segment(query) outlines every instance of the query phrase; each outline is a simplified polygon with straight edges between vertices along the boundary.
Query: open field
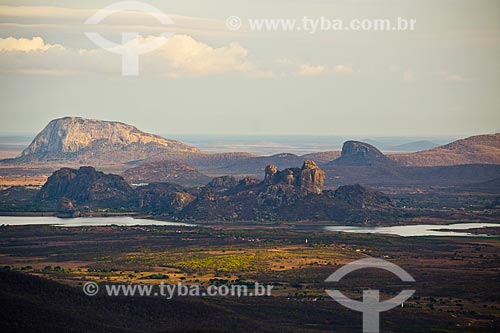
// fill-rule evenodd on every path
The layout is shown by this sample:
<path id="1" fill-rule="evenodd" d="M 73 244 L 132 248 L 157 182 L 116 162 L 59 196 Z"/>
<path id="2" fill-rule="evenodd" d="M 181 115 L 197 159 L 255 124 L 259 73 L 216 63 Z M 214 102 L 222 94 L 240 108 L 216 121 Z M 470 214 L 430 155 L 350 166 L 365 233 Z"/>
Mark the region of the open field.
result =
<path id="1" fill-rule="evenodd" d="M 496 332 L 500 326 L 500 242 L 498 238 L 407 238 L 380 235 L 344 234 L 283 226 L 279 228 L 236 226 L 222 226 L 183 228 L 175 227 L 101 227 L 59 228 L 44 226 L 4 227 L 0 231 L 0 264 L 7 270 L 44 278 L 73 287 L 68 289 L 59 284 L 50 286 L 63 290 L 72 297 L 90 302 L 80 289 L 83 282 L 157 284 L 161 282 L 176 284 L 180 282 L 205 288 L 210 284 L 246 284 L 256 282 L 273 286 L 273 296 L 262 298 L 236 297 L 214 298 L 193 297 L 174 299 L 168 301 L 156 298 L 139 299 L 134 297 L 119 300 L 102 297 L 90 300 L 101 306 L 113 308 L 122 301 L 132 308 L 140 303 L 142 308 L 133 327 L 138 331 L 144 330 L 140 323 L 145 315 L 158 319 L 156 329 L 175 329 L 175 323 L 188 314 L 172 311 L 172 307 L 200 308 L 198 318 L 183 328 L 229 331 L 274 331 L 279 327 L 284 331 L 339 332 L 360 331 L 360 314 L 343 308 L 328 297 L 324 290 L 337 288 L 353 298 L 360 298 L 363 288 L 381 289 L 382 298 L 392 297 L 403 289 L 417 289 L 416 294 L 406 302 L 404 309 L 398 308 L 382 315 L 383 332 Z M 323 281 L 340 266 L 357 259 L 370 256 L 384 258 L 403 267 L 417 280 L 415 284 L 402 283 L 388 273 L 377 270 L 368 270 L 353 273 L 335 286 Z M 224 313 L 233 313 L 237 321 L 220 322 L 209 316 L 215 310 Z M 152 306 L 171 311 L 170 323 L 160 320 L 159 310 L 148 311 Z M 2 273 L 3 289 L 19 276 L 11 273 Z M 78 316 L 84 328 L 87 320 L 92 320 L 92 314 Z M 0 298 L 5 301 L 16 296 L 3 293 Z M 30 282 L 18 295 L 28 292 Z M 79 303 L 70 303 L 76 312 Z M 146 308 L 142 302 L 151 302 Z M 119 322 L 116 327 L 124 329 Z"/>

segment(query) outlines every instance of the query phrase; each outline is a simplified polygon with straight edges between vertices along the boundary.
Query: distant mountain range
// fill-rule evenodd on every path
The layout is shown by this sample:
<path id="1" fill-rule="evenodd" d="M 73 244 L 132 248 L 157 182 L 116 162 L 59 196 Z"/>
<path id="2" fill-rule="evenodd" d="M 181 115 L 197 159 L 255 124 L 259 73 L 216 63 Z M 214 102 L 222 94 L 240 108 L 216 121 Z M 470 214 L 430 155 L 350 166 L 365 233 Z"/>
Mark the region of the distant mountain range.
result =
<path id="1" fill-rule="evenodd" d="M 362 141 L 377 147 L 381 150 L 385 151 L 404 152 L 412 152 L 431 149 L 439 146 L 439 144 L 426 140 L 421 140 L 399 144 L 388 144 L 381 141 L 370 139 L 366 139 Z"/>
<path id="2" fill-rule="evenodd" d="M 280 169 L 291 168 L 302 163 L 306 160 L 313 160 L 327 172 L 326 186 L 357 183 L 376 186 L 395 185 L 458 185 L 485 182 L 500 177 L 500 134 L 476 136 L 456 141 L 446 145 L 410 154 L 397 154 L 385 155 L 373 145 L 358 141 L 348 141 L 343 144 L 342 152 L 332 151 L 312 153 L 301 156 L 286 153 L 264 156 L 243 152 L 209 153 L 201 151 L 197 148 L 178 141 L 143 132 L 133 126 L 117 122 L 104 121 L 74 117 L 66 117 L 51 121 L 35 138 L 19 157 L 0 161 L 2 165 L 35 167 L 56 169 L 62 166 L 74 167 L 84 165 L 91 165 L 100 169 L 122 173 L 129 182 L 174 182 L 191 186 L 204 184 L 210 177 L 224 175 L 261 177 L 267 165 L 274 164 Z M 420 142 L 420 146 L 431 145 L 427 142 Z"/>
<path id="3" fill-rule="evenodd" d="M 409 154 L 401 154 L 391 155 L 392 158 L 401 163 L 408 166 L 437 166 L 450 165 L 473 164 L 500 164 L 500 133 L 495 134 L 475 136 L 455 141 L 446 145 L 427 150 Z"/>
<path id="4" fill-rule="evenodd" d="M 323 168 L 327 175 L 325 184 L 333 186 L 358 183 L 373 186 L 430 186 L 434 185 L 445 186 L 450 186 L 489 181 L 500 176 L 500 164 L 470 164 L 443 166 L 421 167 L 406 166 L 395 160 L 386 156 L 376 148 L 369 144 L 355 141 L 349 141 L 344 144 L 341 157 L 324 165 Z"/>

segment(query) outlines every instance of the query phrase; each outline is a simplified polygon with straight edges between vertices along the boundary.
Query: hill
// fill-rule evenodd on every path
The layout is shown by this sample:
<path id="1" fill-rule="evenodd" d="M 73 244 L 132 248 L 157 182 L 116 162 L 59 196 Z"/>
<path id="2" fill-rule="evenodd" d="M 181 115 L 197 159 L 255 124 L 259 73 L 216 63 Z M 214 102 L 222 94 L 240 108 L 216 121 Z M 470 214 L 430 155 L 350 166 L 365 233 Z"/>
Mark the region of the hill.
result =
<path id="1" fill-rule="evenodd" d="M 386 156 L 379 150 L 375 147 L 367 143 L 356 141 L 347 141 L 343 144 L 341 156 L 329 163 L 330 165 L 345 166 L 395 166 L 397 163 Z"/>
<path id="2" fill-rule="evenodd" d="M 434 185 L 447 186 L 463 185 L 491 180 L 500 176 L 500 165 L 494 164 L 470 164 L 443 166 L 405 166 L 389 158 L 372 145 L 366 143 L 354 141 L 349 141 L 344 144 L 341 157 L 324 165 L 327 176 L 324 183 L 329 186 L 335 186 L 347 184 L 359 184 L 371 186 L 430 186 Z"/>
<path id="3" fill-rule="evenodd" d="M 143 132 L 133 126 L 124 123 L 74 117 L 66 117 L 53 120 L 38 134 L 27 148 L 22 152 L 20 156 L 6 162 L 16 163 L 73 162 L 83 164 L 92 164 L 96 165 L 120 163 L 143 159 L 163 153 L 174 152 L 197 152 L 199 149 L 174 140 L 166 139 L 159 136 Z"/>
<path id="4" fill-rule="evenodd" d="M 207 184 L 211 179 L 211 178 L 201 173 L 194 168 L 186 164 L 169 160 L 158 160 L 156 161 L 146 162 L 132 168 L 126 170 L 122 175 L 129 183 L 173 183 L 188 186 L 199 186 Z"/>
<path id="5" fill-rule="evenodd" d="M 414 152 L 423 150 L 427 150 L 432 149 L 440 145 L 427 140 L 420 140 L 422 141 L 418 141 L 406 143 L 398 145 L 394 145 L 390 146 L 387 150 L 398 151 L 410 152 Z"/>
<path id="6" fill-rule="evenodd" d="M 230 301 L 223 307 L 208 301 L 202 297 L 177 297 L 166 302 L 164 297 L 107 297 L 103 295 L 88 297 L 82 292 L 81 287 L 76 288 L 35 276 L 7 271 L 0 271 L 0 283 L 3 287 L 0 291 L 0 302 L 5 310 L 0 313 L 0 328 L 4 332 L 103 332 L 186 332 L 204 332 L 209 333 L 234 332 L 236 326 L 240 331 L 250 332 L 255 330 L 265 332 L 274 332 L 278 330 L 278 326 L 273 327 L 272 322 L 264 323 L 260 320 L 247 316 L 254 311 L 255 305 L 251 304 L 247 305 L 246 314 L 240 315 L 241 307 L 234 306 Z"/>
<path id="7" fill-rule="evenodd" d="M 60 210 L 72 210 L 77 206 L 85 206 L 95 208 L 99 208 L 128 209 L 136 207 L 139 201 L 136 199 L 134 191 L 121 176 L 115 175 L 96 171 L 93 167 L 82 167 L 78 170 L 67 168 L 62 168 L 51 175 L 41 189 L 38 195 L 42 202 L 57 203 Z"/>
<path id="8" fill-rule="evenodd" d="M 330 151 L 318 152 L 306 154 L 301 156 L 304 160 L 313 160 L 320 164 L 324 164 L 329 162 L 341 156 L 341 152 L 336 150 L 337 151 Z"/>
<path id="9" fill-rule="evenodd" d="M 434 148 L 429 150 L 417 152 L 409 154 L 398 154 L 390 155 L 390 158 L 403 164 L 409 166 L 440 166 L 470 164 L 500 164 L 500 133 L 495 134 L 473 136 L 467 138 L 455 141 L 446 145 Z"/>

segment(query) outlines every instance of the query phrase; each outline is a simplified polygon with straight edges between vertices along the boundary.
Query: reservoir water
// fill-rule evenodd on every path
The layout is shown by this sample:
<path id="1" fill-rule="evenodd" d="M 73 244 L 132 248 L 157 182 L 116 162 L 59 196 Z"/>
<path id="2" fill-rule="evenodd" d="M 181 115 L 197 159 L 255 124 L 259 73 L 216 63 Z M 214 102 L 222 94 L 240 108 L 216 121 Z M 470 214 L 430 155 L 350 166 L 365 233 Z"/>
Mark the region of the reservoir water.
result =
<path id="1" fill-rule="evenodd" d="M 171 222 L 148 219 L 135 219 L 131 217 L 119 216 L 121 217 L 91 217 L 69 218 L 60 218 L 52 216 L 44 216 L 40 217 L 32 216 L 0 216 L 0 225 L 50 225 L 66 227 L 97 226 L 117 225 L 120 226 L 143 226 L 148 225 L 171 226 L 194 226 L 194 224 L 190 224 L 177 222 Z"/>
<path id="2" fill-rule="evenodd" d="M 330 231 L 353 233 L 373 233 L 397 235 L 405 237 L 420 236 L 489 236 L 485 234 L 480 235 L 461 231 L 463 230 L 492 227 L 500 227 L 500 224 L 492 223 L 455 223 L 457 224 L 439 225 L 409 225 L 385 227 L 366 227 L 344 226 L 325 226 L 324 229 Z"/>
<path id="3" fill-rule="evenodd" d="M 185 223 L 162 221 L 150 219 L 137 219 L 130 217 L 91 217 L 69 218 L 60 218 L 52 216 L 44 216 L 40 217 L 32 216 L 0 216 L 0 225 L 49 225 L 65 227 L 98 226 L 107 226 L 111 225 L 124 226 L 145 226 L 147 225 L 188 227 L 197 225 Z M 322 227 L 322 229 L 330 231 L 353 233 L 372 233 L 397 235 L 405 237 L 420 236 L 489 236 L 485 234 L 478 235 L 465 231 L 471 229 L 493 227 L 500 227 L 500 224 L 494 223 L 455 223 L 457 224 L 439 225 L 430 225 L 426 224 L 418 225 L 411 225 L 384 227 L 362 227 L 335 225 Z"/>

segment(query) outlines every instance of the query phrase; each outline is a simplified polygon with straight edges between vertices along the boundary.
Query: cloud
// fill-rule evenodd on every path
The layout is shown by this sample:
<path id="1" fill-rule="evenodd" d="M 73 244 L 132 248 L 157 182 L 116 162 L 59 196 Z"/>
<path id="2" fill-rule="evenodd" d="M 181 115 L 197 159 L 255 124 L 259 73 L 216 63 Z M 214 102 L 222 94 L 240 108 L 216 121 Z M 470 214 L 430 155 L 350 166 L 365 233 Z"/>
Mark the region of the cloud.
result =
<path id="1" fill-rule="evenodd" d="M 353 72 L 353 68 L 351 66 L 343 65 L 336 65 L 334 69 L 336 73 L 347 74 L 351 74 Z"/>
<path id="2" fill-rule="evenodd" d="M 257 77 L 262 76 L 271 76 L 272 73 L 258 70 L 256 65 L 249 59 L 249 51 L 237 43 L 231 43 L 227 46 L 216 48 L 210 46 L 204 43 L 197 41 L 190 36 L 186 35 L 175 35 L 160 49 L 160 53 L 166 61 L 170 73 L 167 75 L 175 77 L 185 75 L 201 76 L 208 75 L 230 73 L 239 73 Z"/>
<path id="3" fill-rule="evenodd" d="M 216 47 L 195 39 L 188 35 L 174 35 L 168 39 L 164 37 L 149 36 L 145 37 L 139 36 L 137 41 L 131 41 L 125 47 L 140 46 L 150 43 L 154 39 L 159 40 L 161 46 L 153 52 L 140 55 L 139 62 L 141 75 L 160 76 L 172 78 L 223 75 L 238 75 L 253 78 L 267 78 L 296 76 L 305 77 L 315 77 L 334 73 L 352 73 L 352 67 L 337 64 L 333 71 L 324 65 L 299 62 L 287 59 L 281 59 L 272 66 L 273 70 L 264 69 L 253 60 L 248 49 L 235 42 Z M 94 73 L 116 75 L 121 73 L 121 57 L 116 51 L 125 46 L 117 46 L 112 49 L 115 53 L 96 47 L 92 49 L 76 49 L 57 44 L 46 43 L 41 37 L 19 38 L 8 37 L 0 40 L 0 71 L 6 73 L 15 73 L 23 75 L 45 75 L 58 76 Z"/>
<path id="4" fill-rule="evenodd" d="M 297 73 L 300 76 L 318 76 L 323 75 L 327 73 L 327 68 L 323 66 L 319 65 L 313 65 L 309 64 L 305 63 L 307 64 L 301 64 Z"/>
<path id="5" fill-rule="evenodd" d="M 227 46 L 213 47 L 194 39 L 187 35 L 176 35 L 169 39 L 160 37 L 164 39 L 161 47 L 155 51 L 140 56 L 140 70 L 143 75 L 159 75 L 174 78 L 186 76 L 203 76 L 229 74 L 237 74 L 256 78 L 273 76 L 272 72 L 258 69 L 257 65 L 251 61 L 248 50 L 237 43 L 231 43 Z M 58 44 L 53 45 L 45 43 L 41 37 L 35 37 L 31 39 L 9 37 L 0 41 L 0 71 L 10 73 L 48 75 L 71 75 L 81 73 L 120 73 L 121 60 L 120 56 L 99 48 L 93 49 L 78 49 L 66 48 Z M 154 38 L 159 37 L 151 36 L 147 37 L 139 37 L 139 45 L 150 42 Z"/>
<path id="6" fill-rule="evenodd" d="M 74 49 L 65 47 L 59 44 L 48 44 L 41 37 L 25 38 L 18 38 L 9 37 L 4 39 L 0 39 L 0 72 L 7 73 L 12 73 L 24 75 L 35 75 L 64 76 L 90 72 L 109 73 L 114 70 L 119 70 L 119 59 L 109 52 L 100 49 L 96 50 Z M 112 61 L 116 61 L 116 66 Z"/>
<path id="7" fill-rule="evenodd" d="M 42 52 L 51 49 L 64 49 L 64 47 L 58 44 L 50 45 L 52 44 L 46 44 L 41 37 L 33 37 L 32 39 L 22 38 L 18 39 L 11 37 L 6 38 L 0 38 L 0 51 L 8 52 L 17 51 L 27 52 L 36 51 Z"/>
<path id="8" fill-rule="evenodd" d="M 312 64 L 307 62 L 303 62 L 295 59 L 284 58 L 276 59 L 274 68 L 276 69 L 280 76 L 289 76 L 291 75 L 305 77 L 312 77 L 325 75 L 329 73 L 330 71 L 328 67 L 324 65 L 316 64 Z"/>

